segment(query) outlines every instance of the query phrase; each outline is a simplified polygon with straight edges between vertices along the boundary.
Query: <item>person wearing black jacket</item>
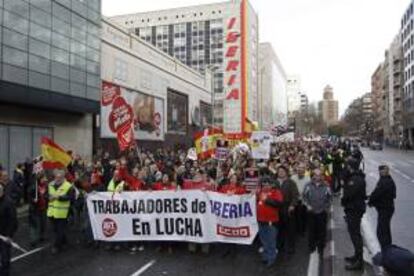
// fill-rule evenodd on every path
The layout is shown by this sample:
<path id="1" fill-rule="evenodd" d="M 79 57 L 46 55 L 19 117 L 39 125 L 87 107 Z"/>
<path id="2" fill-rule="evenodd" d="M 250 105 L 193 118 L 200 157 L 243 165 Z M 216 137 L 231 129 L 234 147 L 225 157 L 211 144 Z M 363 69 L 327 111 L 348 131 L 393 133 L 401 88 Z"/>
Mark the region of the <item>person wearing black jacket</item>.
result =
<path id="1" fill-rule="evenodd" d="M 11 245 L 11 239 L 16 232 L 18 223 L 17 218 L 15 206 L 11 199 L 5 195 L 5 187 L 0 184 L 0 235 L 6 238 L 6 241 L 0 239 L 0 256 L 1 260 L 0 275 L 5 276 L 9 276 L 10 274 Z"/>
<path id="2" fill-rule="evenodd" d="M 391 227 L 391 221 L 394 211 L 394 200 L 396 197 L 396 186 L 392 178 L 389 173 L 389 168 L 385 165 L 381 165 L 379 168 L 380 178 L 375 189 L 370 196 L 368 204 L 371 207 L 375 207 L 378 213 L 377 232 L 377 236 L 382 249 L 392 244 Z"/>
<path id="3" fill-rule="evenodd" d="M 349 180 L 345 183 L 343 191 L 343 196 L 341 200 L 341 203 L 344 208 L 346 221 L 348 226 L 348 231 L 355 250 L 354 256 L 345 258 L 348 263 L 346 266 L 346 270 L 363 270 L 363 242 L 361 232 L 361 221 L 366 209 L 366 204 L 365 202 L 367 198 L 366 193 L 366 189 L 365 174 L 359 169 L 360 161 L 352 158 L 347 161 L 347 169 L 349 172 Z"/>

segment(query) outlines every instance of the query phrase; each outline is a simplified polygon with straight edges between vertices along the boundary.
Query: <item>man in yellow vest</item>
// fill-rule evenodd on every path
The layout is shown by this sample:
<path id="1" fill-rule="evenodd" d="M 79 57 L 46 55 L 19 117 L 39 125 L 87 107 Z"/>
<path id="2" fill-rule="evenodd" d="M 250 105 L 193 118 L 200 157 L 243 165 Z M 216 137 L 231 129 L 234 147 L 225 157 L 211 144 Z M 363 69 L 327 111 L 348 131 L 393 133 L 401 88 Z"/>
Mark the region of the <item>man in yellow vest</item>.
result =
<path id="1" fill-rule="evenodd" d="M 114 176 L 113 177 L 109 183 L 107 189 L 108 192 L 118 192 L 118 193 L 123 191 L 125 187 L 125 183 L 122 179 L 122 176 L 120 171 L 119 170 L 115 170 L 114 172 Z"/>
<path id="2" fill-rule="evenodd" d="M 54 242 L 52 250 L 52 253 L 55 254 L 62 250 L 62 246 L 67 242 L 66 237 L 66 233 L 67 221 L 70 207 L 71 203 L 75 198 L 75 190 L 72 185 L 65 178 L 65 172 L 62 170 L 54 170 L 54 180 L 48 186 L 47 199 L 48 197 L 48 206 L 47 215 L 51 222 L 53 227 L 54 238 Z"/>

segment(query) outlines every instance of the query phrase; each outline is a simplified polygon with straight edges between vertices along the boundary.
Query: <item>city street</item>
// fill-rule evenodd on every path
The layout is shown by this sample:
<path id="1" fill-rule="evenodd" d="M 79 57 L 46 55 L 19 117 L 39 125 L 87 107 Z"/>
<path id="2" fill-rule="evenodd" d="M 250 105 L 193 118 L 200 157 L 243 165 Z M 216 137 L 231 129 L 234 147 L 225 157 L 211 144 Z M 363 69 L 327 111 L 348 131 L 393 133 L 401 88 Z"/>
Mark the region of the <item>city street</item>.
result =
<path id="1" fill-rule="evenodd" d="M 384 151 L 373 151 L 365 148 L 363 151 L 365 162 L 365 169 L 367 184 L 367 192 L 369 193 L 374 189 L 378 179 L 378 166 L 381 164 L 386 164 L 390 166 L 391 170 L 391 174 L 397 186 L 397 196 L 394 216 L 392 222 L 393 243 L 397 245 L 405 247 L 411 250 L 414 250 L 414 240 L 412 236 L 412 230 L 414 226 L 414 222 L 412 219 L 412 213 L 414 209 L 414 154 L 411 150 L 407 152 L 394 149 L 384 149 Z M 376 224 L 376 213 L 374 209 L 369 209 L 368 213 L 368 217 L 375 230 Z"/>
<path id="2" fill-rule="evenodd" d="M 146 243 L 145 251 L 132 255 L 127 249 L 123 249 L 119 252 L 107 251 L 103 249 L 87 249 L 71 240 L 66 252 L 53 256 L 47 246 L 39 251 L 22 258 L 16 257 L 22 253 L 15 252 L 12 271 L 12 275 L 26 276 L 57 275 L 65 276 L 94 275 L 118 275 L 122 276 L 135 275 L 169 275 L 173 276 L 192 275 L 240 275 L 244 276 L 257 275 L 307 275 L 309 259 L 306 248 L 306 238 L 299 239 L 296 255 L 291 257 L 281 256 L 273 268 L 265 270 L 260 261 L 256 246 L 235 246 L 235 255 L 223 256 L 225 245 L 214 245 L 210 256 L 199 253 L 192 255 L 187 250 L 187 244 L 176 243 L 173 254 L 166 252 L 156 252 L 157 242 Z M 20 242 L 24 248 L 28 248 L 27 237 L 28 229 L 27 224 L 23 222 L 16 240 Z"/>

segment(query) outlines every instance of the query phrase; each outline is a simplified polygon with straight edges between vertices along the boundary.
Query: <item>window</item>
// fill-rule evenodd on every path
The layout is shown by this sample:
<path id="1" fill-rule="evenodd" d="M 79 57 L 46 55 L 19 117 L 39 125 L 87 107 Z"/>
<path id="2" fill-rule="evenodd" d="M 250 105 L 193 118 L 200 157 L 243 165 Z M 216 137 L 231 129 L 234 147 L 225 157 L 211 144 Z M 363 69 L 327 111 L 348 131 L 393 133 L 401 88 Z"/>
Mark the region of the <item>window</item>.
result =
<path id="1" fill-rule="evenodd" d="M 7 45 L 23 50 L 27 51 L 28 46 L 27 37 L 28 36 L 22 35 L 14 31 L 10 30 L 6 28 L 3 28 L 3 42 L 6 46 Z"/>
<path id="2" fill-rule="evenodd" d="M 92 73 L 99 74 L 100 72 L 100 67 L 99 63 L 98 63 L 91 61 L 87 61 L 87 71 Z"/>
<path id="3" fill-rule="evenodd" d="M 30 36 L 37 39 L 47 43 L 50 43 L 51 38 L 51 34 L 50 29 L 43 27 L 34 23 L 30 23 Z"/>
<path id="4" fill-rule="evenodd" d="M 39 24 L 45 27 L 50 27 L 51 25 L 51 17 L 50 13 L 47 13 L 41 10 L 34 7 L 31 7 L 30 10 L 30 20 Z"/>
<path id="5" fill-rule="evenodd" d="M 71 14 L 69 10 L 56 3 L 53 2 L 52 4 L 53 14 L 55 16 L 61 20 L 62 20 L 70 24 L 71 22 Z"/>
<path id="6" fill-rule="evenodd" d="M 126 82 L 128 77 L 128 63 L 116 57 L 115 62 L 114 79 Z"/>
<path id="7" fill-rule="evenodd" d="M 29 5 L 27 2 L 20 0 L 4 0 L 4 4 L 3 4 L 5 9 L 13 12 L 16 14 L 20 15 L 21 17 L 28 18 L 29 16 Z"/>
<path id="8" fill-rule="evenodd" d="M 3 49 L 3 61 L 6 63 L 11 64 L 16 66 L 27 67 L 27 63 L 28 57 L 27 53 L 19 50 L 4 46 Z"/>
<path id="9" fill-rule="evenodd" d="M 69 59 L 70 53 L 61 49 L 53 47 L 52 46 L 51 52 L 51 56 L 52 60 L 66 64 L 69 64 Z"/>
<path id="10" fill-rule="evenodd" d="M 66 37 L 57 33 L 53 33 L 52 36 L 52 45 L 68 51 L 70 50 L 70 42 L 69 38 Z"/>
<path id="11" fill-rule="evenodd" d="M 9 12 L 5 10 L 4 11 L 4 20 L 3 22 L 4 26 L 19 32 L 23 34 L 28 34 L 29 23 L 28 20 Z"/>
<path id="12" fill-rule="evenodd" d="M 58 19 L 59 18 L 53 17 L 52 18 L 52 28 L 53 30 L 69 37 L 71 34 L 71 29 L 69 24 Z"/>
<path id="13" fill-rule="evenodd" d="M 71 37 L 76 40 L 83 43 L 87 40 L 87 35 L 86 31 L 80 29 L 75 27 L 72 27 Z"/>
<path id="14" fill-rule="evenodd" d="M 86 69 L 86 59 L 77 55 L 73 54 L 71 54 L 70 57 L 70 65 L 74 67 L 83 71 L 87 70 Z"/>
<path id="15" fill-rule="evenodd" d="M 29 52 L 48 59 L 50 58 L 50 48 L 49 44 L 44 43 L 40 41 L 33 39 L 30 38 L 29 43 Z"/>
<path id="16" fill-rule="evenodd" d="M 29 58 L 29 69 L 31 70 L 40 72 L 45 74 L 49 74 L 50 72 L 50 61 L 47 59 L 33 55 L 30 55 Z"/>

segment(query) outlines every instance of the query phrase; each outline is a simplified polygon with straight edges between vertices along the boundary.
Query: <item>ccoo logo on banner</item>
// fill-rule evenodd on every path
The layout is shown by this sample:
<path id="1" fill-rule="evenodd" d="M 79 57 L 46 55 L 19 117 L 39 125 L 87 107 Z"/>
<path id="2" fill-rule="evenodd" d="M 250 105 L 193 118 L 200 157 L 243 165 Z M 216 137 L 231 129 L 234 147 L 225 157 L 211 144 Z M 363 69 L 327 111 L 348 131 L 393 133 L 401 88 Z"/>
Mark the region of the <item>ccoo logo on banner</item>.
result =
<path id="1" fill-rule="evenodd" d="M 93 232 L 95 240 L 114 241 L 161 240 L 176 241 L 184 241 L 202 243 L 220 242 L 229 243 L 248 244 L 252 243 L 258 231 L 258 226 L 256 218 L 256 195 L 227 195 L 209 191 L 191 190 L 183 191 L 133 192 L 126 192 L 113 195 L 107 192 L 91 194 L 87 200 L 87 204 Z"/>

